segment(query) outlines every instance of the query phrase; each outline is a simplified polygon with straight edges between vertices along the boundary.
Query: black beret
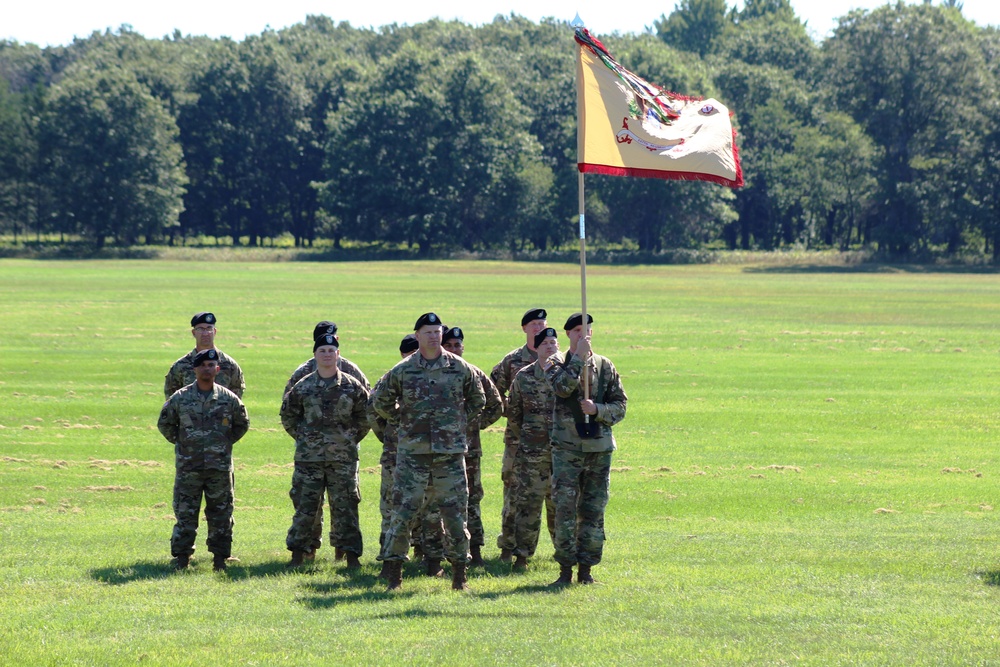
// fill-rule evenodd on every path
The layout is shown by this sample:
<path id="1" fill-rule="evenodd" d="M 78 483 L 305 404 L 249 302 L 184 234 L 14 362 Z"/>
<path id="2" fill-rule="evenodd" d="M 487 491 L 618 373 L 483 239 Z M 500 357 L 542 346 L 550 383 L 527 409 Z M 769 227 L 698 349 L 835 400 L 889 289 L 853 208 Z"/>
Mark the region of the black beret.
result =
<path id="1" fill-rule="evenodd" d="M 321 336 L 326 335 L 336 335 L 338 330 L 337 324 L 330 321 L 321 321 L 314 326 L 313 337 L 314 341 Z"/>
<path id="2" fill-rule="evenodd" d="M 199 324 L 203 323 L 212 325 L 216 325 L 216 318 L 214 314 L 210 312 L 198 312 L 191 320 L 191 326 L 194 327 Z"/>
<path id="3" fill-rule="evenodd" d="M 573 314 L 569 317 L 564 325 L 564 330 L 568 331 L 583 324 L 583 318 L 581 313 L 579 312 Z M 588 325 L 594 322 L 593 318 L 588 312 L 587 317 Z"/>
<path id="4" fill-rule="evenodd" d="M 200 351 L 195 356 L 193 360 L 193 366 L 197 367 L 206 361 L 214 361 L 218 363 L 219 359 L 218 352 L 213 348 Z"/>
<path id="5" fill-rule="evenodd" d="M 442 326 L 442 323 L 439 317 L 435 313 L 431 312 L 422 315 L 418 318 L 414 326 L 414 332 L 425 326 L 434 325 Z"/>
<path id="6" fill-rule="evenodd" d="M 399 347 L 400 354 L 407 354 L 415 351 L 419 348 L 419 344 L 416 338 L 413 334 L 408 334 L 402 338 Z"/>
<path id="7" fill-rule="evenodd" d="M 521 321 L 521 327 L 526 326 L 529 322 L 540 319 L 543 320 L 547 319 L 547 313 L 545 309 L 538 308 L 536 309 L 531 309 L 524 314 Z"/>
<path id="8" fill-rule="evenodd" d="M 453 327 L 445 331 L 442 338 L 442 342 L 446 342 L 450 340 L 457 339 L 464 341 L 464 333 L 461 328 L 457 327 Z"/>
<path id="9" fill-rule="evenodd" d="M 313 351 L 315 352 L 320 346 L 333 346 L 339 349 L 339 342 L 337 338 L 331 334 L 318 336 L 314 341 Z"/>
<path id="10" fill-rule="evenodd" d="M 545 339 L 549 337 L 558 338 L 556 330 L 550 327 L 541 331 L 535 336 L 534 341 L 534 345 L 536 348 L 543 343 Z"/>

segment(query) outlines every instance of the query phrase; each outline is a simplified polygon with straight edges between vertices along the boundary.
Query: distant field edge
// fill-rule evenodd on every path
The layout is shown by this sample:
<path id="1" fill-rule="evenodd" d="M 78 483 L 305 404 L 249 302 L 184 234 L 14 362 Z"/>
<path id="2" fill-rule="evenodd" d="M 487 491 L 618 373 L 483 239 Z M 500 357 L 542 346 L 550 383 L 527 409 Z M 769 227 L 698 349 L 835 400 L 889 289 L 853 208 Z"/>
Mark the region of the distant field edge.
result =
<path id="1" fill-rule="evenodd" d="M 482 260 L 555 263 L 579 263 L 579 249 L 522 252 L 500 251 L 473 252 L 437 249 L 422 254 L 414 249 L 373 246 L 336 249 L 327 247 L 301 248 L 278 246 L 259 247 L 220 245 L 106 247 L 99 249 L 77 244 L 69 245 L 25 243 L 16 246 L 0 245 L 0 259 L 73 260 L 147 260 L 237 262 L 346 262 L 436 260 Z M 767 251 L 671 249 L 655 253 L 618 248 L 595 247 L 587 249 L 587 263 L 598 265 L 680 265 L 703 264 L 740 265 L 767 271 L 926 272 L 959 272 L 1000 273 L 1000 266 L 984 255 L 940 256 L 929 255 L 910 258 L 887 260 L 874 251 L 863 249 L 844 251 L 791 249 Z"/>

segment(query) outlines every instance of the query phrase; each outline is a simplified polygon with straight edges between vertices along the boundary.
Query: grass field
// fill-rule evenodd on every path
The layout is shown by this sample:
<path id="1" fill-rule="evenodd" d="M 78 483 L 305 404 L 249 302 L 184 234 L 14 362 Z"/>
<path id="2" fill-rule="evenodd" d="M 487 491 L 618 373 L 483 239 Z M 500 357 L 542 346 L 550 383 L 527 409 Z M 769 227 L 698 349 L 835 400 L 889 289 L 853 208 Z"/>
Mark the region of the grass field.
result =
<path id="1" fill-rule="evenodd" d="M 284 539 L 292 513 L 288 492 L 293 445 L 276 418 L 284 381 L 311 352 L 310 329 L 320 318 L 338 321 L 343 352 L 374 380 L 394 363 L 399 338 L 428 309 L 466 330 L 466 359 L 486 370 L 523 340 L 518 318 L 531 306 L 547 306 L 555 326 L 579 306 L 579 271 L 573 266 L 488 262 L 358 263 L 39 262 L 0 259 L 0 664 L 302 665 L 311 663 L 437 665 L 1000 664 L 1000 534 L 996 511 L 1000 462 L 997 444 L 1000 279 L 992 274 L 816 270 L 761 266 L 589 267 L 588 283 L 596 350 L 615 361 L 631 400 L 617 436 L 604 562 L 593 571 L 601 584 L 553 592 L 545 586 L 559 574 L 545 534 L 528 574 L 510 574 L 487 544 L 488 569 L 472 571 L 468 594 L 407 570 L 402 593 L 388 594 L 376 576 L 379 445 L 372 435 L 362 443 L 362 518 L 366 547 L 361 574 L 348 574 L 325 547 L 311 569 L 287 573 Z M 202 309 L 219 316 L 217 345 L 242 363 L 252 430 L 236 447 L 235 563 L 225 575 L 212 573 L 201 527 L 196 568 L 177 574 L 169 568 L 173 451 L 155 429 L 166 369 L 193 346 L 187 320 Z M 499 530 L 501 423 L 484 434 L 484 515 L 489 535 Z"/>

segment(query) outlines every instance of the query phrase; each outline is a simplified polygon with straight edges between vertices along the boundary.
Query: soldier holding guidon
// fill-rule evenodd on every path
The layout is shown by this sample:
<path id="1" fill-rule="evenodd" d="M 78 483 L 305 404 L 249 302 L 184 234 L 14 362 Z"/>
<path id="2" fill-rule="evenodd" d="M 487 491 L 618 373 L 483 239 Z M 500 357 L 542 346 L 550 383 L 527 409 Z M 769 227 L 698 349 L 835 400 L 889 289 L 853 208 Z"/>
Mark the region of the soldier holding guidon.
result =
<path id="1" fill-rule="evenodd" d="M 590 569 L 601 561 L 605 538 L 604 515 L 609 496 L 611 458 L 616 444 L 610 428 L 625 418 L 627 399 L 619 374 L 610 360 L 591 351 L 592 317 L 588 315 L 586 327 L 581 312 L 569 317 L 564 326 L 569 342 L 569 350 L 563 363 L 554 365 L 546 373 L 556 395 L 552 431 L 552 497 L 555 508 L 555 560 L 561 565 L 560 576 L 552 585 L 566 585 L 572 582 L 573 567 L 579 565 L 577 581 L 584 584 L 594 583 Z"/>

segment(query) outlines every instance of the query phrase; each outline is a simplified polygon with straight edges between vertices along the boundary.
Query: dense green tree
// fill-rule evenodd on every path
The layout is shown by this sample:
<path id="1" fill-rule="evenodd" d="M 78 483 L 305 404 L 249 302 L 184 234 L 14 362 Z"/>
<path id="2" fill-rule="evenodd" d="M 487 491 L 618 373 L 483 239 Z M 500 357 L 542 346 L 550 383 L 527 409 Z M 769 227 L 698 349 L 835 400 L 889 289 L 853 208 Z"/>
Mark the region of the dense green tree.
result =
<path id="1" fill-rule="evenodd" d="M 702 182 L 667 181 L 649 178 L 588 177 L 587 186 L 599 193 L 602 206 L 598 207 L 598 215 L 594 216 L 603 237 L 614 242 L 633 240 L 643 252 L 654 253 L 673 248 L 695 248 L 719 238 L 723 225 L 735 221 L 736 214 L 731 205 L 734 195 L 729 189 Z M 588 231 L 593 227 L 588 222 Z"/>
<path id="2" fill-rule="evenodd" d="M 777 157 L 779 178 L 774 179 L 773 193 L 782 208 L 797 208 L 801 216 L 797 241 L 807 247 L 819 245 L 846 250 L 855 244 L 864 245 L 868 242 L 869 214 L 876 188 L 875 167 L 878 151 L 871 140 L 848 115 L 836 112 L 820 113 L 815 124 L 798 128 L 794 136 L 792 150 Z"/>
<path id="3" fill-rule="evenodd" d="M 679 0 L 674 10 L 669 16 L 663 15 L 654 22 L 655 31 L 659 38 L 672 47 L 697 54 L 703 57 L 714 51 L 718 42 L 732 26 L 732 18 L 727 15 L 726 0 Z"/>
<path id="4" fill-rule="evenodd" d="M 732 30 L 722 37 L 716 51 L 719 58 L 714 64 L 717 69 L 725 68 L 728 60 L 737 60 L 751 65 L 773 66 L 792 73 L 799 79 L 811 80 L 817 77 L 820 53 L 819 48 L 808 35 L 805 25 L 795 18 L 783 19 L 786 13 L 779 13 L 775 16 L 768 15 L 740 20 Z"/>
<path id="5" fill-rule="evenodd" d="M 249 207 L 249 198 L 245 188 L 246 174 L 251 171 L 252 155 L 247 152 L 248 140 L 244 137 L 247 113 L 243 99 L 249 87 L 249 75 L 238 57 L 235 42 L 221 39 L 207 56 L 207 67 L 195 74 L 190 86 L 197 100 L 181 108 L 178 121 L 190 185 L 185 196 L 185 209 L 180 221 L 183 234 L 231 235 L 237 244 L 244 231 L 246 211 Z"/>
<path id="6" fill-rule="evenodd" d="M 353 238 L 368 241 L 405 242 L 428 251 L 430 242 L 439 241 L 446 224 L 437 213 L 437 192 L 433 189 L 431 175 L 435 170 L 435 147 L 440 139 L 440 112 L 445 106 L 439 80 L 444 55 L 440 51 L 423 49 L 411 42 L 380 63 L 379 70 L 351 87 L 348 101 L 330 116 L 330 132 L 326 152 L 328 180 L 323 191 L 325 206 L 351 229 Z"/>
<path id="7" fill-rule="evenodd" d="M 742 9 L 734 13 L 737 24 L 762 18 L 774 23 L 800 23 L 792 7 L 790 0 L 744 0 Z"/>
<path id="8" fill-rule="evenodd" d="M 729 66 L 716 72 L 716 81 L 721 90 L 720 97 L 735 112 L 739 131 L 738 142 L 746 185 L 737 191 L 735 205 L 739 215 L 738 221 L 725 227 L 724 237 L 729 247 L 771 249 L 799 240 L 803 223 L 801 206 L 793 197 L 778 199 L 778 193 L 784 189 L 781 183 L 788 175 L 789 154 L 794 152 L 796 133 L 813 122 L 815 102 L 807 87 L 790 72 L 770 65 L 751 65 L 734 60 Z"/>
<path id="9" fill-rule="evenodd" d="M 53 78 L 53 59 L 52 54 L 59 49 L 48 49 L 44 50 L 34 44 L 21 44 L 12 41 L 0 40 L 0 78 L 7 82 L 11 91 L 16 93 L 30 90 L 37 87 L 51 85 Z"/>
<path id="10" fill-rule="evenodd" d="M 980 230 L 987 243 L 986 249 L 991 250 L 994 263 L 1000 262 L 1000 104 L 994 103 L 987 107 L 990 121 L 980 149 L 975 182 L 975 192 L 974 197 L 979 209 L 977 217 Z M 990 66 L 993 87 L 1000 87 L 1000 30 L 996 26 L 984 29 L 981 42 L 985 59 Z"/>
<path id="11" fill-rule="evenodd" d="M 521 194 L 511 196 L 512 202 L 504 207 L 505 211 L 517 210 L 517 223 L 506 225 L 508 232 L 507 245 L 518 250 L 530 246 L 542 250 L 575 238 L 578 183 L 576 164 L 576 99 L 573 93 L 575 83 L 575 44 L 572 28 L 564 22 L 545 20 L 537 24 L 517 16 L 497 18 L 480 29 L 483 56 L 490 61 L 506 80 L 508 86 L 521 104 L 529 124 L 528 129 L 540 145 L 542 153 L 537 162 L 534 156 L 521 156 L 520 182 Z"/>
<path id="12" fill-rule="evenodd" d="M 425 252 L 435 245 L 475 250 L 502 246 L 517 251 L 561 246 L 576 236 L 577 194 L 574 32 L 561 21 L 532 22 L 511 14 L 480 27 L 439 20 L 361 30 L 323 16 L 309 16 L 302 24 L 237 41 L 180 35 L 148 40 L 124 25 L 47 49 L 0 40 L 0 231 L 82 233 L 100 244 L 108 235 L 123 243 L 163 232 L 249 238 L 251 244 L 289 231 L 299 246 L 321 238 L 410 244 Z M 963 20 L 959 2 L 887 6 L 844 16 L 835 35 L 817 47 L 787 0 L 748 0 L 735 10 L 719 0 L 683 0 L 648 33 L 601 36 L 614 55 L 636 74 L 681 94 L 718 98 L 734 111 L 746 186 L 735 191 L 699 184 L 595 177 L 587 180 L 587 228 L 593 240 L 632 243 L 649 252 L 725 240 L 731 247 L 778 248 L 793 244 L 844 248 L 873 244 L 888 254 L 985 249 L 1000 259 L 1000 121 L 998 32 Z M 169 164 L 181 144 L 190 181 L 178 229 L 148 203 L 128 207 L 130 185 L 149 181 L 150 163 Z M 176 117 L 181 133 L 147 131 L 146 147 L 132 129 Z M 184 183 L 180 160 L 174 160 L 172 183 Z M 159 102 L 155 115 L 144 105 Z"/>
<path id="13" fill-rule="evenodd" d="M 817 101 L 812 83 L 819 52 L 786 0 L 752 0 L 733 13 L 734 27 L 723 37 L 711 61 L 721 99 L 735 112 L 739 130 L 739 143 L 746 186 L 735 193 L 739 220 L 725 227 L 724 237 L 730 247 L 771 249 L 792 243 L 808 243 L 814 231 L 817 212 L 806 210 L 799 187 L 814 180 L 802 177 L 802 167 L 814 167 L 805 145 L 795 140 L 806 128 L 815 127 Z M 826 199 L 813 197 L 814 206 Z"/>
<path id="14" fill-rule="evenodd" d="M 159 100 L 155 99 L 130 70 L 121 67 L 91 66 L 81 63 L 70 70 L 62 81 L 53 88 L 50 101 L 41 122 L 40 142 L 50 190 L 55 202 L 54 214 L 65 230 L 81 232 L 99 249 L 110 236 L 120 245 L 133 244 L 140 235 L 155 236 L 177 222 L 185 180 L 175 122 Z"/>
<path id="15" fill-rule="evenodd" d="M 261 36 L 248 38 L 241 44 L 240 52 L 247 69 L 251 86 L 243 100 L 246 104 L 248 126 L 243 135 L 249 142 L 245 149 L 252 155 L 252 169 L 248 175 L 251 192 L 248 220 L 251 243 L 256 245 L 261 237 L 273 237 L 290 228 L 304 229 L 303 216 L 310 216 L 315 209 L 315 198 L 309 184 L 320 176 L 320 163 L 315 159 L 311 165 L 302 159 L 310 137 L 309 110 L 310 96 L 284 49 L 273 32 L 265 32 Z"/>
<path id="16" fill-rule="evenodd" d="M 355 30 L 346 22 L 336 23 L 326 16 L 308 16 L 306 21 L 279 33 L 282 45 L 293 62 L 293 66 L 308 93 L 305 122 L 300 127 L 300 153 L 295 174 L 299 183 L 289 191 L 290 230 L 297 246 L 310 245 L 319 237 L 332 238 L 336 248 L 350 231 L 341 219 L 320 208 L 318 184 L 326 179 L 324 170 L 325 148 L 328 140 L 327 117 L 338 110 L 346 99 L 348 87 L 360 81 L 373 66 L 372 53 L 379 53 L 376 44 L 379 35 L 371 30 Z"/>
<path id="17" fill-rule="evenodd" d="M 263 238 L 276 236 L 291 225 L 294 212 L 301 216 L 308 203 L 303 201 L 313 176 L 301 167 L 303 137 L 308 131 L 308 95 L 301 81 L 296 78 L 286 53 L 272 32 L 238 44 L 224 39 L 212 53 L 208 66 L 191 83 L 198 101 L 182 108 L 179 121 L 191 185 L 185 202 L 188 210 L 183 219 L 187 233 L 228 234 L 236 245 L 246 235 L 252 245 L 258 245 Z"/>
<path id="18" fill-rule="evenodd" d="M 538 174 L 524 170 L 526 161 L 538 161 L 541 151 L 528 131 L 524 110 L 489 63 L 472 54 L 448 55 L 441 49 L 427 50 L 412 42 L 379 64 L 379 70 L 358 84 L 350 100 L 331 116 L 331 132 L 327 155 L 329 174 L 325 200 L 333 212 L 355 230 L 360 239 L 408 243 L 426 254 L 434 244 L 457 245 L 472 249 L 502 242 L 506 225 L 497 225 L 497 214 L 508 216 L 520 208 L 497 208 L 498 201 L 510 202 L 517 192 L 538 184 Z"/>
<path id="19" fill-rule="evenodd" d="M 905 5 L 900 2 L 868 12 L 859 9 L 842 19 L 833 37 L 824 43 L 826 84 L 836 105 L 856 119 L 881 149 L 878 202 L 873 236 L 885 252 L 899 256 L 927 248 L 936 239 L 956 248 L 960 245 L 966 219 L 960 208 L 951 206 L 966 198 L 965 169 L 976 153 L 987 124 L 982 102 L 994 99 L 995 92 L 983 89 L 989 75 L 972 26 L 953 10 L 930 5 Z"/>
<path id="20" fill-rule="evenodd" d="M 31 126 L 31 117 L 23 95 L 13 94 L 7 81 L 0 79 L 0 232 L 13 234 L 15 242 L 24 234 L 30 221 L 33 217 L 31 209 L 31 196 L 32 164 L 38 152 Z"/>
<path id="21" fill-rule="evenodd" d="M 446 114 L 443 121 L 448 125 L 436 150 L 440 157 L 435 164 L 442 169 L 436 174 L 440 195 L 448 206 L 446 215 L 452 225 L 461 228 L 461 232 L 451 234 L 467 251 L 502 244 L 508 230 L 519 223 L 518 215 L 534 215 L 538 210 L 531 206 L 530 190 L 539 185 L 539 173 L 530 171 L 530 165 L 541 161 L 541 149 L 537 141 L 528 131 L 529 124 L 526 111 L 513 95 L 510 86 L 484 58 L 471 54 L 449 58 L 443 81 Z M 528 200 L 520 202 L 518 197 L 528 195 Z"/>
<path id="22" fill-rule="evenodd" d="M 74 43 L 72 51 L 76 59 L 111 66 L 121 66 L 129 69 L 152 94 L 163 102 L 175 119 L 182 105 L 192 98 L 188 91 L 191 75 L 204 52 L 211 48 L 211 41 L 206 38 L 184 38 L 177 32 L 169 38 L 157 39 L 147 39 L 126 24 L 116 31 L 96 32 L 84 40 L 78 40 Z"/>

